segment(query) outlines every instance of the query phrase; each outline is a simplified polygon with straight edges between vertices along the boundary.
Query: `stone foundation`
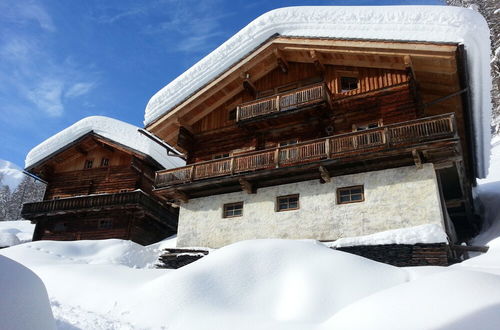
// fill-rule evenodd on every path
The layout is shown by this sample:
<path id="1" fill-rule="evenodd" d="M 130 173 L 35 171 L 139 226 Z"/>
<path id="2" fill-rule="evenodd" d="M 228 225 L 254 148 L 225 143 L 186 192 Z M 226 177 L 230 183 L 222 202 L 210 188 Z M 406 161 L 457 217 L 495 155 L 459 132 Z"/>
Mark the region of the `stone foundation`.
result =
<path id="1" fill-rule="evenodd" d="M 203 250 L 185 249 L 165 249 L 163 254 L 160 255 L 158 263 L 156 264 L 156 268 L 173 269 L 177 269 L 200 259 L 209 253 L 207 250 Z"/>
<path id="2" fill-rule="evenodd" d="M 436 266 L 449 266 L 448 255 L 449 248 L 447 244 L 442 243 L 440 244 L 418 244 L 414 245 L 400 244 L 394 244 L 367 246 L 357 246 L 334 248 L 337 250 L 355 254 L 369 259 L 399 267 L 412 266 L 425 266 L 429 265 Z"/>

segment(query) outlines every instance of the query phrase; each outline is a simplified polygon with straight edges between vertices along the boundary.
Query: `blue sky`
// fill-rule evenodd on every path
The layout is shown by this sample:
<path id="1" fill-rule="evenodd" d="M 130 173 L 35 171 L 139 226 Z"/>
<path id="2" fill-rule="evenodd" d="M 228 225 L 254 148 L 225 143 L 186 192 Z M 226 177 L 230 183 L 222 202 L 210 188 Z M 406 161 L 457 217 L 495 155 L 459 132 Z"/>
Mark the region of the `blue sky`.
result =
<path id="1" fill-rule="evenodd" d="M 84 117 L 94 115 L 110 116 L 142 127 L 145 106 L 152 95 L 255 18 L 271 9 L 295 5 L 380 5 L 403 4 L 443 4 L 440 0 L 321 1 L 175 0 L 131 1 L 127 0 L 115 1 L 1 0 L 0 5 L 0 159 L 9 160 L 23 168 L 25 156 L 29 150 L 47 138 Z"/>

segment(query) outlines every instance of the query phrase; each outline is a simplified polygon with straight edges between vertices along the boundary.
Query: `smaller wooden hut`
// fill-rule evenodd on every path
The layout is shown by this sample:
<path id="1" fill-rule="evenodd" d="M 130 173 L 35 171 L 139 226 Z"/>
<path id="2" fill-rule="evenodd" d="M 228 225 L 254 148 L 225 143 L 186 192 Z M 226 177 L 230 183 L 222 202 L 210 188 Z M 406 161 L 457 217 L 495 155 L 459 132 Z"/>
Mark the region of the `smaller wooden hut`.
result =
<path id="1" fill-rule="evenodd" d="M 114 119 L 103 117 L 88 117 L 67 128 L 34 148 L 28 155 L 26 161 L 26 170 L 48 182 L 43 202 L 28 203 L 23 206 L 22 217 L 36 223 L 33 240 L 68 240 L 117 238 L 128 239 L 143 245 L 151 244 L 177 232 L 178 210 L 150 195 L 155 171 L 182 165 L 183 160 L 168 155 L 168 146 L 159 144 L 140 132 L 138 127 Z"/>

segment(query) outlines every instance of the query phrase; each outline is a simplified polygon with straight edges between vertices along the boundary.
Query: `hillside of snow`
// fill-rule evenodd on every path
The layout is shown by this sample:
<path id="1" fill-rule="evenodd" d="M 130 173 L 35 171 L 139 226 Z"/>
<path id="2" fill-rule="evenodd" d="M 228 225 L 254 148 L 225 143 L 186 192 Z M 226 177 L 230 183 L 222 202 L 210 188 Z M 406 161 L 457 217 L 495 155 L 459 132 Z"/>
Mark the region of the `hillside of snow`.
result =
<path id="1" fill-rule="evenodd" d="M 27 220 L 21 220 L 17 221 L 0 221 L 0 247 L 14 246 L 15 245 L 31 241 L 32 239 L 35 226 L 34 224 Z"/>
<path id="2" fill-rule="evenodd" d="M 0 160 L 0 176 L 1 180 L 0 182 L 0 186 L 5 185 L 9 186 L 10 191 L 14 191 L 16 187 L 20 184 L 24 176 L 21 168 L 11 162 L 4 160 Z"/>

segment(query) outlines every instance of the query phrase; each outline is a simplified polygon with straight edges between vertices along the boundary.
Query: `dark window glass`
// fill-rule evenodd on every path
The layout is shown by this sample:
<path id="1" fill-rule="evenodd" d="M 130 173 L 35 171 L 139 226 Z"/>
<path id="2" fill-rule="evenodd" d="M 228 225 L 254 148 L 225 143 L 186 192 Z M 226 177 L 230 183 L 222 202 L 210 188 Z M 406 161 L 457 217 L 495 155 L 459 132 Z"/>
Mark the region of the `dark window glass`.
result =
<path id="1" fill-rule="evenodd" d="M 277 197 L 277 206 L 276 211 L 280 211 L 293 210 L 299 209 L 299 197 L 298 193 L 293 195 L 281 196 Z"/>
<path id="2" fill-rule="evenodd" d="M 93 160 L 86 160 L 85 163 L 84 167 L 85 169 L 89 169 L 93 167 Z"/>
<path id="3" fill-rule="evenodd" d="M 341 88 L 341 92 L 345 92 L 353 90 L 358 89 L 358 78 L 354 77 L 341 77 L 340 80 Z"/>
<path id="4" fill-rule="evenodd" d="M 101 167 L 105 167 L 109 166 L 109 159 L 107 158 L 102 158 L 101 161 Z"/>
<path id="5" fill-rule="evenodd" d="M 113 227 L 113 221 L 111 220 L 100 220 L 98 224 L 98 228 L 101 229 L 109 229 Z"/>
<path id="6" fill-rule="evenodd" d="M 337 200 L 338 204 L 350 203 L 355 202 L 360 202 L 364 201 L 364 187 L 362 186 L 355 186 L 351 187 L 339 188 L 337 191 Z"/>
<path id="7" fill-rule="evenodd" d="M 223 216 L 224 218 L 233 217 L 237 217 L 242 216 L 243 208 L 243 202 L 238 202 L 236 203 L 224 204 Z"/>
<path id="8" fill-rule="evenodd" d="M 236 120 L 236 109 L 232 109 L 234 110 L 229 111 L 229 120 L 234 121 Z"/>
<path id="9" fill-rule="evenodd" d="M 223 153 L 225 154 L 221 154 L 213 156 L 213 159 L 217 159 L 228 158 L 230 156 L 229 153 Z"/>

